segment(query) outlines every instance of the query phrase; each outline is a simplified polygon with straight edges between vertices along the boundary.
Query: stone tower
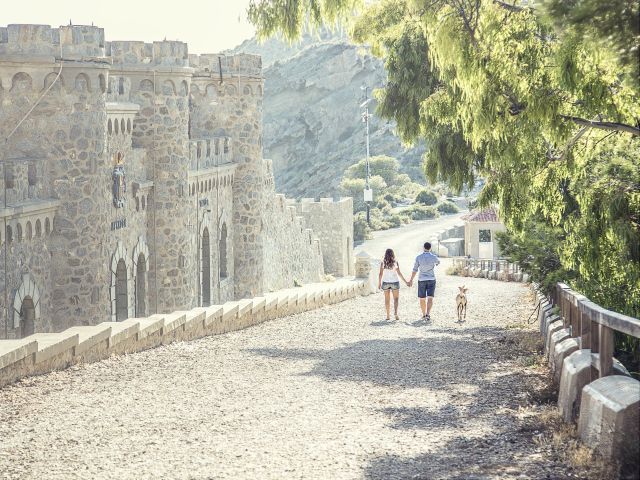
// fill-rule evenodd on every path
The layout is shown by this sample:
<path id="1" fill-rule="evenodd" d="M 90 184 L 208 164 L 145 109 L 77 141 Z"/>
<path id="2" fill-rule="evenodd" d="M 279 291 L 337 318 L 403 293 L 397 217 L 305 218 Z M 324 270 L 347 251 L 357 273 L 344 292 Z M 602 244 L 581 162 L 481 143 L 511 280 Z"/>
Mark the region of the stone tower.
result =
<path id="1" fill-rule="evenodd" d="M 104 318 L 108 303 L 108 288 L 96 286 L 96 279 L 107 279 L 107 268 L 102 258 L 108 229 L 109 185 L 101 181 L 109 168 L 105 156 L 105 93 L 109 66 L 105 58 L 103 29 L 91 26 L 65 26 L 58 29 L 43 25 L 10 25 L 0 30 L 0 64 L 2 107 L 0 111 L 3 139 L 15 129 L 2 155 L 7 178 L 7 206 L 16 212 L 7 223 L 5 233 L 9 279 L 4 288 L 11 293 L 24 282 L 41 286 L 30 290 L 35 312 L 36 329 L 52 331 L 67 326 L 69 318 Z M 21 313 L 9 308 L 9 331 Z M 48 92 L 22 124 L 18 125 L 41 95 Z M 40 299 L 35 298 L 45 285 L 50 286 Z"/>
<path id="2" fill-rule="evenodd" d="M 149 295 L 150 311 L 164 312 L 190 308 L 196 305 L 197 294 L 195 268 L 195 247 L 192 237 L 196 229 L 191 218 L 188 197 L 189 138 L 189 99 L 188 95 L 193 69 L 189 67 L 187 45 L 177 41 L 161 41 L 150 44 L 141 42 L 109 42 L 108 51 L 113 60 L 112 75 L 125 77 L 131 85 L 130 100 L 141 108 L 134 124 L 132 135 L 134 147 L 145 149 L 148 162 L 147 172 L 153 184 L 153 195 L 150 199 L 151 212 L 148 219 L 148 229 L 153 240 L 148 244 L 151 260 L 149 266 Z"/>

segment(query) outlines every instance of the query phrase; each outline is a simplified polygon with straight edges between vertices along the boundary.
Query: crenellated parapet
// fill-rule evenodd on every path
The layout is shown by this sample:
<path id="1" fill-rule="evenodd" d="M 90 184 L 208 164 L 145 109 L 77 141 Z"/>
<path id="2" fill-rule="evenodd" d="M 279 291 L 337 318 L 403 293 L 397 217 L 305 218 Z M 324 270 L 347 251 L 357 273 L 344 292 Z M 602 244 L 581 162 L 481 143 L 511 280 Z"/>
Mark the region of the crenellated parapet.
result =
<path id="1" fill-rule="evenodd" d="M 62 53 L 63 58 L 84 59 L 103 59 L 105 55 L 105 40 L 104 29 L 96 26 L 76 25 L 62 26 L 58 28 L 53 28 L 48 25 L 26 24 L 11 24 L 6 27 L 0 27 L 0 55 L 39 58 L 50 56 L 59 58 Z"/>
<path id="2" fill-rule="evenodd" d="M 324 264 L 325 272 L 336 275 L 345 276 L 354 274 L 353 247 L 353 200 L 349 197 L 335 201 L 330 198 L 323 198 L 318 201 L 307 198 L 295 203 L 298 214 L 304 217 L 307 224 L 318 236 L 323 246 Z"/>

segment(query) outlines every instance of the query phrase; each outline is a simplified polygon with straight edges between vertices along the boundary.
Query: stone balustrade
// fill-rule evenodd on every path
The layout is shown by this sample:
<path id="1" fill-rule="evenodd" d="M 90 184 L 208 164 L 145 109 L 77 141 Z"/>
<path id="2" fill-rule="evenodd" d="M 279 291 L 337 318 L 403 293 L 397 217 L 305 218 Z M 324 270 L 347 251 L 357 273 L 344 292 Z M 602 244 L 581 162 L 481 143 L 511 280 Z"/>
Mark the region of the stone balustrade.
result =
<path id="1" fill-rule="evenodd" d="M 521 271 L 518 264 L 507 260 L 483 259 L 465 258 L 454 258 L 454 274 L 467 277 L 485 278 L 494 280 L 524 282 L 529 282 L 529 275 Z"/>
<path id="2" fill-rule="evenodd" d="M 577 421 L 579 435 L 586 444 L 606 457 L 620 462 L 623 469 L 637 469 L 640 452 L 640 382 L 630 376 L 624 366 L 613 357 L 614 345 L 614 330 L 640 338 L 640 320 L 607 310 L 574 291 L 564 284 L 558 283 L 551 297 L 545 297 L 536 287 L 540 332 L 545 340 L 545 353 L 553 373 L 554 382 L 559 383 L 559 410 L 566 422 Z"/>
<path id="3" fill-rule="evenodd" d="M 228 302 L 224 304 L 165 314 L 157 314 L 144 318 L 133 318 L 118 322 L 104 322 L 94 326 L 76 326 L 58 333 L 37 333 L 19 340 L 0 340 L 0 387 L 24 377 L 66 368 L 77 363 L 98 361 L 113 355 L 137 352 L 176 341 L 183 341 L 242 329 L 266 321 L 318 308 L 372 292 L 369 279 L 340 279 L 333 282 L 316 283 L 266 294 L 261 297 Z"/>

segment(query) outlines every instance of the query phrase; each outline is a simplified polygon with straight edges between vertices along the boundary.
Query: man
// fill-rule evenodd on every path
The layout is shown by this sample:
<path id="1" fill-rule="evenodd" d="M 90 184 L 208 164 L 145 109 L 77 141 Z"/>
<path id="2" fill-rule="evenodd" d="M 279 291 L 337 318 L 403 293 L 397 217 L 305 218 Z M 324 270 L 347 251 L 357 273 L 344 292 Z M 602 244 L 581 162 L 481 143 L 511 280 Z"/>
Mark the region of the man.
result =
<path id="1" fill-rule="evenodd" d="M 431 252 L 431 244 L 427 241 L 424 245 L 424 252 L 417 256 L 411 277 L 408 283 L 411 287 L 417 272 L 419 272 L 418 283 L 418 296 L 423 320 L 430 321 L 430 312 L 432 307 L 436 284 L 436 280 L 434 271 L 434 267 L 440 263 L 438 257 Z"/>

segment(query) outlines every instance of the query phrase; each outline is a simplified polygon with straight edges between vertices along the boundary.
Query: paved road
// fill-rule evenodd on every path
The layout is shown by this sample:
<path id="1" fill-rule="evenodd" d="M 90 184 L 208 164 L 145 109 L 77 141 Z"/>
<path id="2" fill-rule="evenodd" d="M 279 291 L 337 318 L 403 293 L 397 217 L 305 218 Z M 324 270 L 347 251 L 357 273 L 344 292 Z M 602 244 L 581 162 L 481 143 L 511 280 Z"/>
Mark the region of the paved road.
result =
<path id="1" fill-rule="evenodd" d="M 417 321 L 417 305 L 413 296 L 402 296 L 400 323 L 383 322 L 382 295 L 357 298 L 340 304 L 269 322 L 238 332 L 163 347 L 29 379 L 0 390 L 0 479 L 405 479 L 446 479 L 571 478 L 563 461 L 534 442 L 536 407 L 529 406 L 530 386 L 544 376 L 504 350 L 506 327 L 524 320 L 531 310 L 524 285 L 469 278 L 470 308 L 466 324 L 455 323 L 453 297 L 459 280 L 442 274 L 431 326 Z M 416 233 L 408 227 L 406 238 L 396 232 L 398 243 L 409 243 Z"/>
<path id="2" fill-rule="evenodd" d="M 387 248 L 393 249 L 401 267 L 401 271 L 406 275 L 410 273 L 416 255 L 422 252 L 424 242 L 429 241 L 437 231 L 445 229 L 461 222 L 460 218 L 464 213 L 444 216 L 435 219 L 417 222 L 397 228 L 384 231 L 373 232 L 373 238 L 355 248 L 356 254 L 364 250 L 375 258 L 382 259 Z"/>

